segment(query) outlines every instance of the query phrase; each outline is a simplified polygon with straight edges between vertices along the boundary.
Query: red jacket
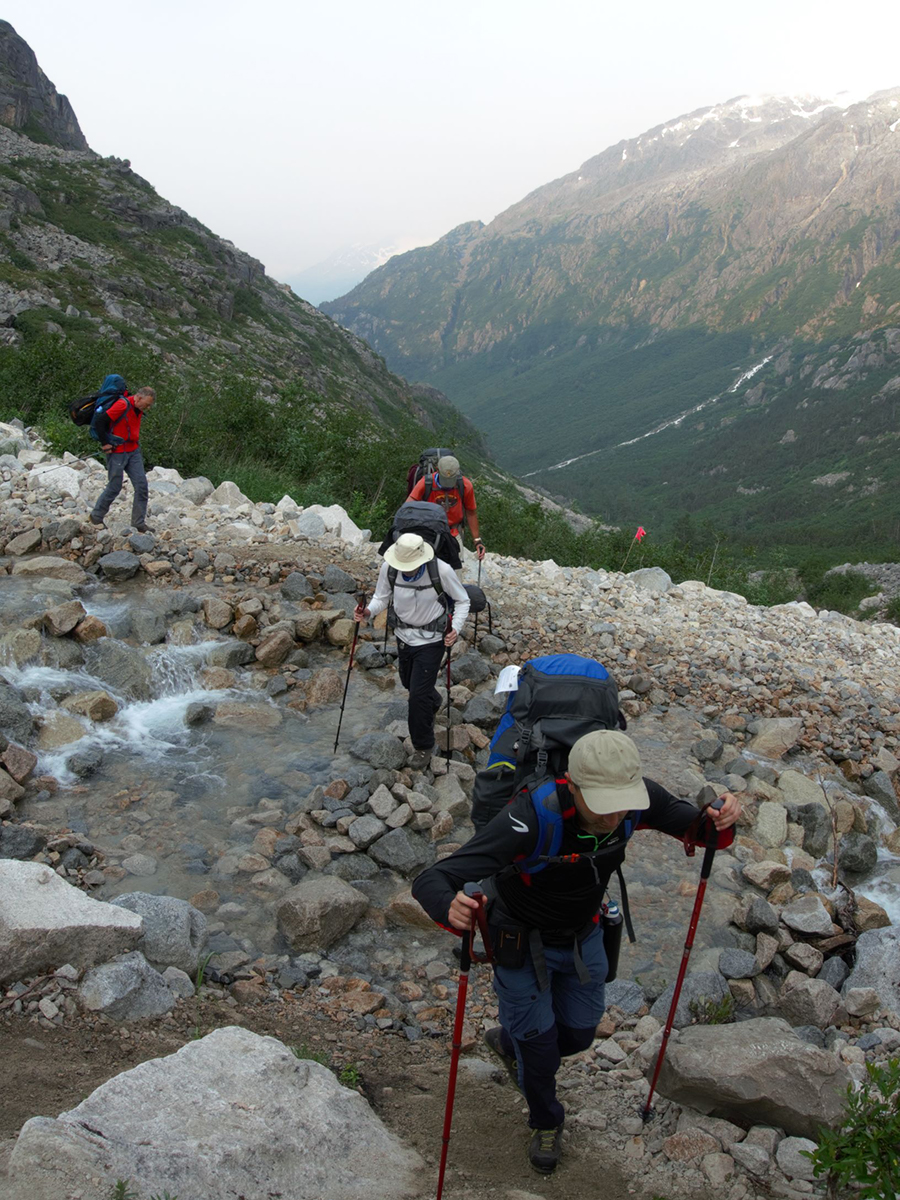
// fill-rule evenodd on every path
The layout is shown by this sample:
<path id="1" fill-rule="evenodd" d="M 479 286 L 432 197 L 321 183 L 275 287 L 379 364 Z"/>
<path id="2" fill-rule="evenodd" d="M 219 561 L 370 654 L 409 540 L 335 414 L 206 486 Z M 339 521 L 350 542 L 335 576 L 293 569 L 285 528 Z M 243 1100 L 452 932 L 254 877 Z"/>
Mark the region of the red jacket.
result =
<path id="1" fill-rule="evenodd" d="M 121 445 L 114 445 L 111 453 L 126 453 L 138 449 L 141 422 L 143 414 L 134 407 L 131 397 L 125 396 L 114 402 L 107 410 L 106 414 L 110 422 L 110 432 L 117 437 L 126 439 Z"/>

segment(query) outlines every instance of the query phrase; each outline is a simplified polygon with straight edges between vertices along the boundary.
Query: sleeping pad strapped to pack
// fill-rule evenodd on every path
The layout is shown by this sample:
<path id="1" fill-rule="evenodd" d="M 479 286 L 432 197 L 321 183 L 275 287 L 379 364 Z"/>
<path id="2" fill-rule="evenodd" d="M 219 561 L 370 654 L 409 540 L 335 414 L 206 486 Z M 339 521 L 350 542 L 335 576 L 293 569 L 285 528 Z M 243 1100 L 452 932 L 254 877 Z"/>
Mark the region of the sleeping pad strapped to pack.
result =
<path id="1" fill-rule="evenodd" d="M 615 682 L 602 664 L 588 658 L 572 654 L 556 654 L 529 660 L 519 673 L 517 690 L 511 693 L 506 710 L 491 741 L 487 767 L 477 773 L 473 790 L 472 820 L 477 831 L 506 806 L 524 785 L 545 778 L 558 778 L 566 771 L 570 749 L 581 736 L 597 730 L 626 728 L 618 706 L 618 694 Z"/>

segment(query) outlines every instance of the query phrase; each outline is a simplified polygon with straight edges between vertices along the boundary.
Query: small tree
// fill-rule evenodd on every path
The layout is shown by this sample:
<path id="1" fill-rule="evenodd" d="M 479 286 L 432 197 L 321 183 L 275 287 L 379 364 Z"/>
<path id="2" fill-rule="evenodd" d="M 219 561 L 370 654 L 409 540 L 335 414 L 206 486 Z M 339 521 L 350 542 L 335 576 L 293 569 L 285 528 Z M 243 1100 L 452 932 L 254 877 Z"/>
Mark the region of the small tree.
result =
<path id="1" fill-rule="evenodd" d="M 838 1189 L 851 1187 L 860 1200 L 893 1200 L 900 1195 L 900 1058 L 894 1058 L 882 1066 L 867 1064 L 868 1079 L 857 1092 L 848 1087 L 848 1103 L 844 1121 L 838 1129 L 822 1131 L 817 1149 L 807 1154 L 813 1163 L 816 1176 L 826 1175 L 828 1200 L 836 1200 L 843 1193 Z"/>

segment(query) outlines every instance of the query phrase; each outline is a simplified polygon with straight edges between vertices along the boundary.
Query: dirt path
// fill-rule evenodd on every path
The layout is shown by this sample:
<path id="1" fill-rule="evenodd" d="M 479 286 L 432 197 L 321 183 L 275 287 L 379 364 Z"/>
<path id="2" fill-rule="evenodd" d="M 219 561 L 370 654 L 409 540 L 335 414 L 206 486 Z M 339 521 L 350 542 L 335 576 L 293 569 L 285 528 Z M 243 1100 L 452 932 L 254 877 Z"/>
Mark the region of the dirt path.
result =
<path id="1" fill-rule="evenodd" d="M 35 1115 L 54 1116 L 75 1106 L 101 1083 L 147 1059 L 174 1052 L 190 1038 L 197 1021 L 205 1033 L 218 1025 L 239 1023 L 259 1033 L 276 1036 L 290 1045 L 304 1045 L 310 1054 L 329 1056 L 334 1064 L 358 1064 L 361 1089 L 384 1122 L 424 1157 L 428 1167 L 421 1194 L 422 1200 L 435 1195 L 449 1059 L 444 1041 L 409 1042 L 402 1038 L 342 1031 L 337 1042 L 331 1025 L 310 1018 L 287 1004 L 275 1012 L 265 1008 L 222 1011 L 216 1003 L 180 1005 L 173 1020 L 142 1029 L 76 1022 L 50 1032 L 16 1017 L 0 1017 L 0 1059 L 6 1084 L 0 1091 L 0 1197 L 4 1191 L 5 1167 L 17 1133 L 26 1120 Z M 447 1200 L 527 1200 L 534 1197 L 581 1200 L 598 1195 L 598 1178 L 603 1178 L 602 1200 L 653 1200 L 636 1179 L 627 1181 L 603 1156 L 601 1135 L 579 1130 L 569 1138 L 563 1162 L 554 1177 L 545 1178 L 532 1171 L 524 1154 L 529 1136 L 521 1098 L 505 1077 L 477 1053 L 462 1058 L 444 1194 Z"/>

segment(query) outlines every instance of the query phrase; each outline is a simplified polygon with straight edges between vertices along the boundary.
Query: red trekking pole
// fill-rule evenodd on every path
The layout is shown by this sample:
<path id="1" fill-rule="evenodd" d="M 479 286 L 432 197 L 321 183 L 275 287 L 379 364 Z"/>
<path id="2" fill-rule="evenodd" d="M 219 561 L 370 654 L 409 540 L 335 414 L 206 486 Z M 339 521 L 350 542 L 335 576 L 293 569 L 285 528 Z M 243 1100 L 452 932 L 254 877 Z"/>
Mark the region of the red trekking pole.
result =
<path id="1" fill-rule="evenodd" d="M 492 962 L 492 951 L 488 932 L 485 908 L 485 897 L 476 883 L 467 883 L 463 891 L 478 902 L 472 929 L 463 936 L 460 957 L 460 970 L 456 1011 L 453 1035 L 451 1058 L 443 1132 L 443 1140 L 436 1200 L 441 1200 L 451 1131 L 453 1108 L 462 1038 L 462 1033 L 470 967 L 472 962 Z M 474 947 L 476 922 L 481 935 L 484 948 L 484 954 L 476 954 Z"/>
<path id="2" fill-rule="evenodd" d="M 360 626 L 360 622 L 356 621 L 354 627 L 354 633 L 350 653 L 347 672 L 341 705 L 333 753 L 337 752 L 338 744 L 351 673 Z M 361 591 L 357 595 L 359 606 L 365 608 L 366 593 Z"/>
<path id="3" fill-rule="evenodd" d="M 719 840 L 717 831 L 713 829 L 715 841 L 705 849 L 698 888 L 685 942 L 682 959 L 666 1023 L 658 1056 L 646 1102 L 639 1112 L 645 1124 L 653 1115 L 651 1103 L 661 1069 L 672 1028 L 704 898 L 708 879 Z M 711 796 L 703 805 L 701 813 L 708 807 L 721 808 L 723 801 L 717 797 L 713 788 L 707 787 L 701 791 L 700 799 Z"/>

